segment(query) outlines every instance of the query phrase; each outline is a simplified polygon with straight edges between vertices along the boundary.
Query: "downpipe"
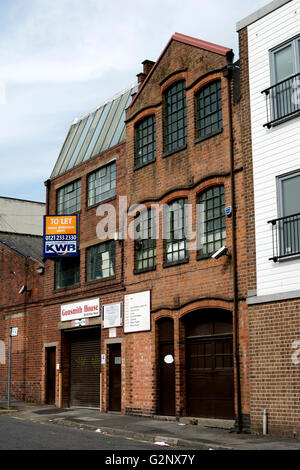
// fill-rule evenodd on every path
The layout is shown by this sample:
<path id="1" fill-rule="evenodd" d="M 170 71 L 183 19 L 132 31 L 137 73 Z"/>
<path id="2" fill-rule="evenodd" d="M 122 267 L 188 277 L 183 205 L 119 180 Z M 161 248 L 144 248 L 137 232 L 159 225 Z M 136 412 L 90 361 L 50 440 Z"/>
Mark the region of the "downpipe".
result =
<path id="1" fill-rule="evenodd" d="M 227 79 L 228 109 L 230 145 L 230 167 L 231 189 L 232 219 L 232 256 L 233 278 L 233 307 L 234 329 L 234 346 L 235 344 L 234 352 L 236 368 L 236 388 L 237 410 L 237 429 L 240 434 L 242 431 L 241 395 L 240 378 L 239 346 L 239 337 L 238 332 L 239 328 L 238 315 L 238 283 L 237 272 L 236 249 L 236 225 L 235 202 L 235 191 L 234 168 L 234 144 L 233 129 L 232 106 L 232 95 L 231 90 L 233 71 L 234 70 L 233 59 L 234 55 L 232 51 L 229 51 L 226 56 L 227 60 L 227 65 L 223 72 L 223 76 Z"/>

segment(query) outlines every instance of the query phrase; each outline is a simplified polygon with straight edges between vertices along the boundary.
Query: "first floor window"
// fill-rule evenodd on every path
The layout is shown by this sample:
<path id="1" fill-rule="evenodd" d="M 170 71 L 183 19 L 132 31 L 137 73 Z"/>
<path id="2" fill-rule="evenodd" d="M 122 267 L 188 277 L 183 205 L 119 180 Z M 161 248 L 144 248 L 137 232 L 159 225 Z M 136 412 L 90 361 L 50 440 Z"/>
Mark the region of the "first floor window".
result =
<path id="1" fill-rule="evenodd" d="M 135 242 L 135 267 L 136 271 L 140 271 L 154 268 L 156 264 L 156 251 L 155 228 L 155 212 L 152 210 L 144 210 L 138 217 L 136 221 L 136 226 L 137 238 Z"/>
<path id="2" fill-rule="evenodd" d="M 61 188 L 57 192 L 57 214 L 71 214 L 80 210 L 81 208 L 81 180 L 77 180 Z"/>
<path id="3" fill-rule="evenodd" d="M 101 279 L 115 275 L 115 241 L 108 241 L 95 246 L 93 246 L 87 249 L 87 281 L 89 281 Z"/>
<path id="4" fill-rule="evenodd" d="M 60 258 L 56 261 L 55 266 L 55 288 L 57 289 L 72 286 L 78 284 L 80 281 L 80 260 L 79 256 L 75 257 Z"/>
<path id="5" fill-rule="evenodd" d="M 164 242 L 165 264 L 175 264 L 179 262 L 182 262 L 188 259 L 188 253 L 186 236 L 188 228 L 188 222 L 187 217 L 188 213 L 187 206 L 187 199 L 180 199 L 171 203 L 165 208 L 164 219 Z"/>
<path id="6" fill-rule="evenodd" d="M 280 255 L 283 256 L 300 253 L 300 171 L 294 173 L 279 177 L 278 180 L 279 206 L 279 212 L 280 220 L 278 220 Z"/>
<path id="7" fill-rule="evenodd" d="M 197 210 L 199 246 L 198 255 L 202 257 L 208 257 L 224 245 L 226 241 L 225 203 L 224 188 L 223 186 L 215 186 L 203 192 L 198 199 Z"/>

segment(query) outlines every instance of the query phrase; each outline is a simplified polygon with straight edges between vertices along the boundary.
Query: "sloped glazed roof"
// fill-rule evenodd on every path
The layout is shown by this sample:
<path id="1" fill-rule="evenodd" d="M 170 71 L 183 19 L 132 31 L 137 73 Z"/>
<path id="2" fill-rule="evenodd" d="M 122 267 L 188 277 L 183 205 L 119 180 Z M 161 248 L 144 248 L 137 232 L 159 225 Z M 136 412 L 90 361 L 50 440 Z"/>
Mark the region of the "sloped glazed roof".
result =
<path id="1" fill-rule="evenodd" d="M 55 178 L 78 165 L 88 160 L 94 156 L 125 141 L 125 110 L 130 104 L 132 99 L 131 95 L 137 91 L 137 84 L 135 83 L 98 107 L 89 113 L 81 117 L 74 120 L 70 128 L 50 178 Z"/>

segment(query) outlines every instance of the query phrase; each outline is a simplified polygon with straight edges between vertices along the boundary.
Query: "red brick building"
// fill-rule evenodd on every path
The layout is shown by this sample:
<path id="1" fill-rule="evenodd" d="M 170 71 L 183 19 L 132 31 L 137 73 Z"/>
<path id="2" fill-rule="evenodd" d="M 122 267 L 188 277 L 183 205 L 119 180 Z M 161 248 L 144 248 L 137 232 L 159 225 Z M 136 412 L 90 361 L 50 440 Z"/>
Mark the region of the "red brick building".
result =
<path id="1" fill-rule="evenodd" d="M 188 416 L 234 420 L 239 428 L 249 429 L 250 406 L 248 360 L 247 269 L 245 210 L 245 179 L 240 118 L 244 108 L 239 96 L 239 69 L 232 63 L 233 53 L 227 48 L 175 33 L 156 62 L 144 61 L 144 71 L 138 75 L 139 87 L 131 87 L 72 124 L 47 186 L 47 215 L 79 214 L 79 257 L 45 261 L 42 321 L 39 338 L 41 354 L 39 377 L 41 384 L 38 401 L 64 406 L 93 406 L 105 411 L 121 411 L 127 414 Z M 111 208 L 120 216 L 122 196 L 127 196 L 128 224 L 122 218 L 106 233 L 100 233 L 99 223 Z M 127 236 L 129 225 L 136 231 L 136 239 Z M 160 231 L 157 240 L 151 232 L 155 225 Z M 79 312 L 93 310 L 93 314 L 81 317 Z M 220 257 L 211 257 L 221 249 Z M 194 231 L 194 239 L 187 231 Z"/>
<path id="2" fill-rule="evenodd" d="M 42 347 L 41 340 L 42 318 L 43 281 L 42 236 L 4 232 L 0 232 L 0 261 L 1 265 L 0 280 L 1 287 L 0 306 L 0 397 L 6 397 L 8 392 L 8 364 L 10 328 L 18 328 L 18 335 L 12 338 L 11 395 L 14 399 L 40 402 L 42 382 L 41 370 L 42 366 Z"/>
<path id="3" fill-rule="evenodd" d="M 125 240 L 125 283 L 127 293 L 151 291 L 151 331 L 126 335 L 124 347 L 125 367 L 124 383 L 125 393 L 125 411 L 134 414 L 190 416 L 230 419 L 238 418 L 240 427 L 249 425 L 248 340 L 246 263 L 244 178 L 240 126 L 241 105 L 238 99 L 238 69 L 232 63 L 232 52 L 228 49 L 176 33 L 170 40 L 160 57 L 148 73 L 140 76 L 142 83 L 126 114 L 126 149 L 128 206 L 144 205 L 140 212 L 140 236 L 137 242 L 129 239 Z M 145 219 L 166 229 L 167 236 L 151 242 L 144 240 L 143 223 Z M 174 221 L 179 217 L 179 232 L 187 223 L 193 228 L 200 246 L 195 250 L 182 233 L 178 238 L 174 237 Z M 230 255 L 212 259 L 211 255 L 225 244 Z M 170 207 L 170 218 L 158 210 L 164 204 Z M 225 214 L 225 206 L 233 208 L 229 218 Z M 173 363 L 166 362 L 166 356 L 174 357 Z M 187 203 L 191 205 L 189 215 L 184 208 Z M 157 210 L 150 211 L 152 205 L 157 204 Z M 196 210 L 201 213 L 196 221 Z"/>

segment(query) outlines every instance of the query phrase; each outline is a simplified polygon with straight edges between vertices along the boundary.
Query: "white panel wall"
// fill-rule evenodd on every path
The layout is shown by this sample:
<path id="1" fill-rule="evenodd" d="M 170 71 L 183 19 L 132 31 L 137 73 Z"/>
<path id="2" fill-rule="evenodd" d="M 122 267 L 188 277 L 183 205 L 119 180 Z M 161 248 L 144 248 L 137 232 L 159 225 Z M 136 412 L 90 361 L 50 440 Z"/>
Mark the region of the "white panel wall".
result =
<path id="1" fill-rule="evenodd" d="M 300 259 L 286 260 L 275 263 L 267 259 L 273 255 L 271 225 L 266 223 L 269 219 L 278 218 L 276 177 L 294 170 L 300 170 L 300 117 L 296 118 L 273 128 L 269 130 L 263 127 L 267 120 L 265 96 L 260 92 L 271 85 L 270 78 L 269 50 L 287 40 L 300 33 L 300 0 L 294 0 L 247 27 L 248 29 L 251 114 L 254 176 L 254 185 L 257 263 L 257 295 L 265 295 L 286 292 L 300 289 Z"/>

